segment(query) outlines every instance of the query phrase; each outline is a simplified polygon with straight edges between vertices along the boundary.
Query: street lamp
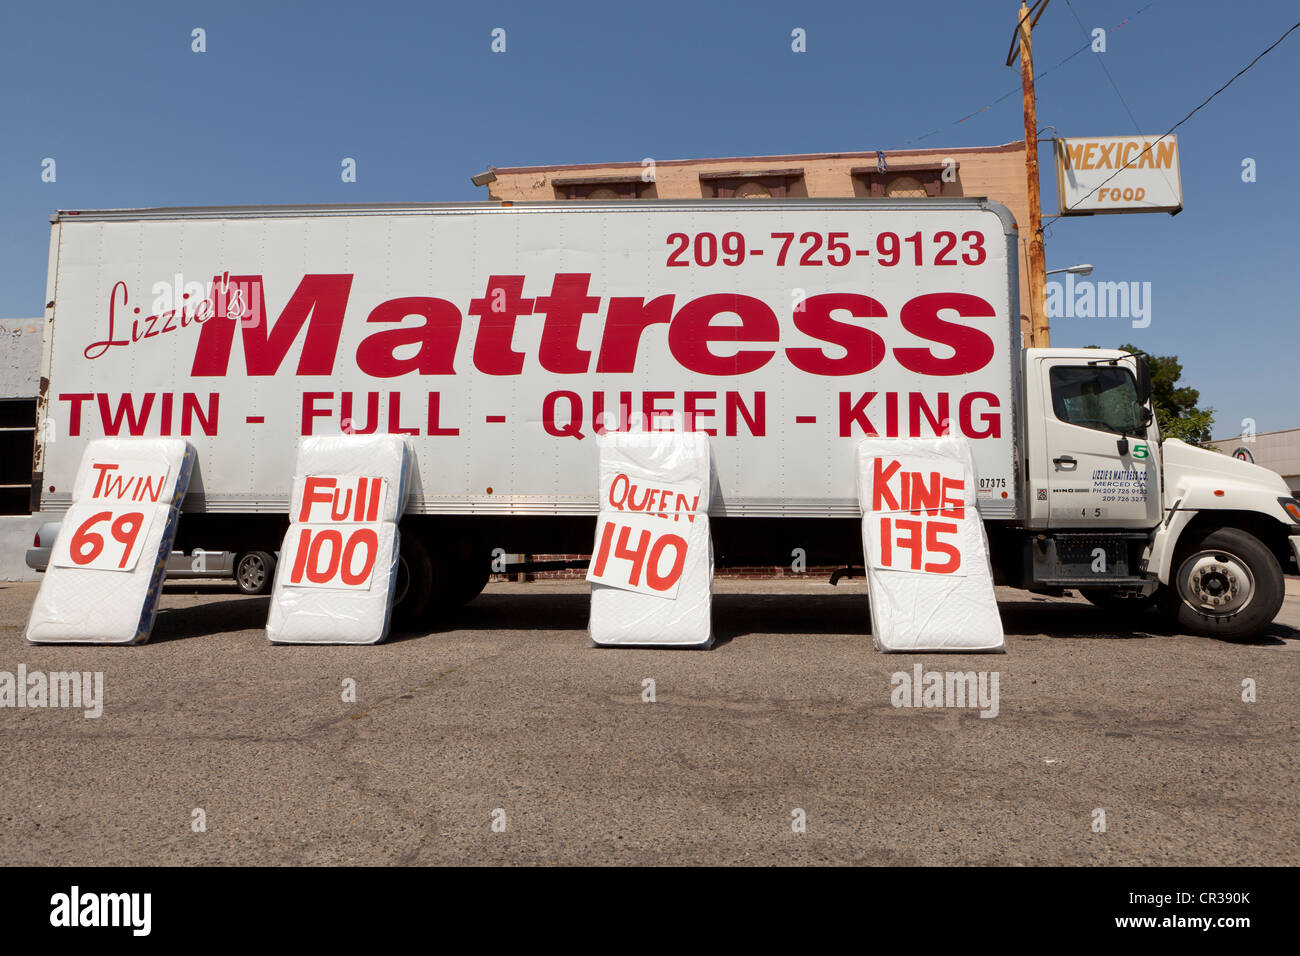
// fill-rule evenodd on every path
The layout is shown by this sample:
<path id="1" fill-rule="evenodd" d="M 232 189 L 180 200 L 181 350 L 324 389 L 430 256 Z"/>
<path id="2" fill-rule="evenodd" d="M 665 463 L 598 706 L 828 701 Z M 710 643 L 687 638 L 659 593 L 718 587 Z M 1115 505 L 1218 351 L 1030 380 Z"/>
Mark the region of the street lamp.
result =
<path id="1" fill-rule="evenodd" d="M 1093 270 L 1092 264 L 1079 264 L 1071 267 L 1049 270 L 1044 275 L 1049 275 L 1061 273 L 1068 273 L 1086 276 L 1090 274 Z"/>

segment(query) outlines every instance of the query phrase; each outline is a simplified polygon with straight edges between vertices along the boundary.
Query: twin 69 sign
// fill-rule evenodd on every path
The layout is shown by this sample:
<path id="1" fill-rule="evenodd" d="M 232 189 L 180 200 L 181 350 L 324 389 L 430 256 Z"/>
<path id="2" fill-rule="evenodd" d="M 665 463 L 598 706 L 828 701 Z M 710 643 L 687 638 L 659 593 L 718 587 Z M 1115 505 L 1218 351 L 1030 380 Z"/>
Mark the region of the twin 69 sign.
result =
<path id="1" fill-rule="evenodd" d="M 707 516 L 698 513 L 701 489 L 697 485 L 650 481 L 619 473 L 613 480 L 603 500 L 597 526 L 596 546 L 586 578 L 589 582 L 671 599 L 676 597 L 692 540 L 696 547 L 707 546 L 707 535 L 691 535 L 690 528 L 698 521 L 707 525 Z"/>
<path id="2" fill-rule="evenodd" d="M 88 485 L 89 497 L 73 504 L 61 524 L 66 531 L 57 536 L 51 557 L 52 566 L 128 572 L 135 570 L 160 503 L 170 491 L 168 468 L 151 473 L 112 461 L 92 461 L 89 471 L 93 484 Z"/>
<path id="3" fill-rule="evenodd" d="M 387 491 L 388 481 L 377 477 L 308 476 L 304 480 L 300 506 L 294 517 L 294 525 L 286 540 L 286 553 L 281 560 L 288 569 L 287 585 L 297 587 L 369 590 L 385 530 L 379 516 Z"/>

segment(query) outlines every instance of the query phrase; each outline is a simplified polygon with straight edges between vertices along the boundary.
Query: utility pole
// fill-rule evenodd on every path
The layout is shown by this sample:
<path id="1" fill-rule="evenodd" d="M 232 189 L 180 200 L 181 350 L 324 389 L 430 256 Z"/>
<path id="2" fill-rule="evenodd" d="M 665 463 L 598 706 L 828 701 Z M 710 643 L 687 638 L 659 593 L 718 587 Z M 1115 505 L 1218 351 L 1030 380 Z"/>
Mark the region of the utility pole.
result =
<path id="1" fill-rule="evenodd" d="M 1031 9 L 1022 0 L 1017 27 L 1005 65 L 1011 66 L 1017 55 L 1017 45 L 1021 69 L 1029 214 L 1028 257 L 1028 279 L 1031 334 L 1030 346 L 1047 348 L 1050 344 L 1050 326 L 1046 308 L 1046 278 L 1045 255 L 1042 233 L 1035 92 L 1031 32 L 1050 0 L 1037 0 Z"/>

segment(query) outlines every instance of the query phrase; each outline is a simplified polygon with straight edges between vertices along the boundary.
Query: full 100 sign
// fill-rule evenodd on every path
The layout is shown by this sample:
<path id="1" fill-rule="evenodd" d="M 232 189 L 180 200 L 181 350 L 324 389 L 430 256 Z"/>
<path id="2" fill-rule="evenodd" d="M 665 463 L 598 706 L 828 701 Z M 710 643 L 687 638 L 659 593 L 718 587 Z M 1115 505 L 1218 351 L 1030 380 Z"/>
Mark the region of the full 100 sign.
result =
<path id="1" fill-rule="evenodd" d="M 334 589 L 369 589 L 380 549 L 382 526 L 379 515 L 387 493 L 388 481 L 377 477 L 308 476 L 304 479 L 302 502 L 295 520 L 297 533 L 289 536 L 290 553 L 284 557 L 290 572 L 286 582 L 289 586 Z"/>
<path id="2" fill-rule="evenodd" d="M 167 469 L 154 473 L 144 473 L 113 461 L 92 461 L 89 470 L 94 482 L 87 499 L 73 504 L 62 523 L 70 532 L 57 536 L 51 557 L 52 566 L 130 572 L 136 567 L 169 477 Z"/>

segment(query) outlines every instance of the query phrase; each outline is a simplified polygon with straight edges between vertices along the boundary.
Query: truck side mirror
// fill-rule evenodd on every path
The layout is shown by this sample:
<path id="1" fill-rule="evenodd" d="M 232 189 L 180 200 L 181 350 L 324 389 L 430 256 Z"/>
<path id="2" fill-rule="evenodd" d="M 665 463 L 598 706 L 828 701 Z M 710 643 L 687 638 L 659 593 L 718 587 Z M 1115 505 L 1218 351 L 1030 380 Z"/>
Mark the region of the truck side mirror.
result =
<path id="1" fill-rule="evenodd" d="M 1140 354 L 1137 358 L 1137 382 L 1138 400 L 1140 404 L 1145 405 L 1150 401 L 1152 388 L 1150 366 L 1146 356 Z"/>

